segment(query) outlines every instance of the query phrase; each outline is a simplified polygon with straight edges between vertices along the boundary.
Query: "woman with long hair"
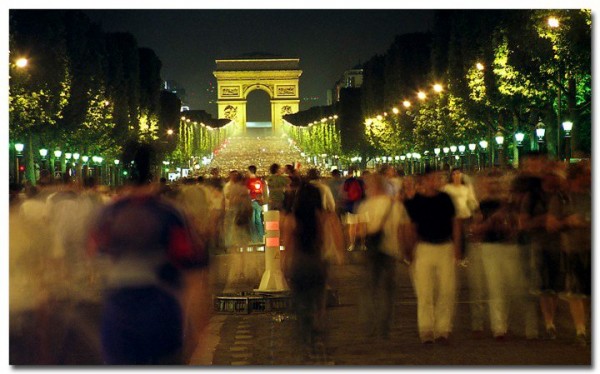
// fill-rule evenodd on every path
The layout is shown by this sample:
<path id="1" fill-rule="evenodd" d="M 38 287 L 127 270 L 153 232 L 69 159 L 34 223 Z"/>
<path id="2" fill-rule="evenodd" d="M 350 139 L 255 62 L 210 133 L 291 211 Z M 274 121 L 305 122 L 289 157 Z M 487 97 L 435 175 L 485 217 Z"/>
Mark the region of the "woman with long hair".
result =
<path id="1" fill-rule="evenodd" d="M 327 267 L 323 257 L 323 250 L 324 236 L 322 223 L 324 219 L 322 208 L 321 195 L 319 189 L 310 183 L 302 183 L 297 191 L 291 213 L 285 221 L 282 230 L 283 239 L 286 244 L 285 255 L 283 260 L 284 274 L 291 288 L 294 307 L 296 311 L 300 335 L 304 343 L 315 349 L 316 344 L 320 342 L 320 337 L 323 331 L 323 320 L 325 308 L 325 289 L 327 277 Z"/>

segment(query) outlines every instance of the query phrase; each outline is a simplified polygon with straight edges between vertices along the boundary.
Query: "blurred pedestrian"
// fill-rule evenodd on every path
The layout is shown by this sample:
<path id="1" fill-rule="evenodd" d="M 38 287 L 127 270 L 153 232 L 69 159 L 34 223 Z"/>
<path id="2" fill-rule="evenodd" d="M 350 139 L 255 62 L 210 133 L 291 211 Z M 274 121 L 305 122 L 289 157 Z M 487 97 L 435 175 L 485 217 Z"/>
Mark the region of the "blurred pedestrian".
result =
<path id="1" fill-rule="evenodd" d="M 397 199 L 390 197 L 387 190 L 385 177 L 380 174 L 371 174 L 365 177 L 366 198 L 358 207 L 357 213 L 365 218 L 366 223 L 359 225 L 359 235 L 365 238 L 367 253 L 368 280 L 366 290 L 367 327 L 371 336 L 379 336 L 385 338 L 389 338 L 390 329 L 393 322 L 393 307 L 397 281 L 396 276 L 398 263 L 404 252 L 400 245 L 403 241 L 401 234 L 401 229 L 409 220 L 405 208 Z"/>
<path id="2" fill-rule="evenodd" d="M 522 228 L 527 231 L 531 238 L 531 246 L 534 268 L 532 272 L 534 283 L 533 291 L 538 295 L 545 327 L 547 339 L 556 339 L 557 335 L 554 319 L 558 301 L 558 293 L 562 286 L 560 276 L 561 253 L 560 249 L 559 214 L 566 202 L 566 196 L 560 177 L 556 174 L 558 170 L 550 161 L 545 161 L 544 167 L 540 169 L 541 173 L 540 185 L 530 191 L 524 198 L 521 204 L 521 214 L 519 223 Z"/>
<path id="3" fill-rule="evenodd" d="M 356 167 L 352 166 L 349 169 L 349 176 L 344 182 L 342 190 L 343 191 L 344 207 L 344 220 L 345 230 L 347 237 L 347 250 L 352 251 L 355 249 L 357 236 L 356 233 L 360 218 L 356 213 L 356 210 L 361 201 L 365 198 L 364 183 L 362 179 L 358 177 L 358 171 Z M 360 248 L 364 250 L 364 241 L 361 240 Z"/>
<path id="4" fill-rule="evenodd" d="M 413 198 L 417 192 L 417 185 L 415 179 L 415 177 L 411 175 L 407 175 L 402 178 L 402 185 L 399 196 L 400 200 L 404 202 Z"/>
<path id="5" fill-rule="evenodd" d="M 283 175 L 280 165 L 275 163 L 270 166 L 269 170 L 270 174 L 266 179 L 267 189 L 268 193 L 268 197 L 267 201 L 269 210 L 275 210 L 282 211 L 283 205 L 285 194 L 284 194 L 290 183 L 290 178 Z"/>
<path id="6" fill-rule="evenodd" d="M 265 185 L 263 180 L 256 175 L 257 170 L 255 165 L 249 165 L 246 180 L 246 186 L 249 190 L 250 198 L 253 210 L 253 214 L 251 218 L 251 238 L 252 242 L 257 244 L 264 243 L 264 229 L 262 213 L 262 206 L 264 203 Z"/>
<path id="7" fill-rule="evenodd" d="M 485 289 L 481 248 L 479 245 L 472 245 L 468 237 L 469 229 L 473 214 L 478 208 L 479 204 L 475 195 L 474 188 L 471 183 L 467 183 L 468 177 L 460 168 L 452 168 L 449 174 L 448 182 L 443 186 L 442 191 L 446 192 L 452 199 L 456 210 L 457 219 L 460 225 L 461 231 L 461 259 L 468 258 L 468 265 L 466 269 L 470 301 L 471 326 L 474 336 L 481 337 L 484 328 L 485 308 L 484 300 L 485 296 Z"/>
<path id="8" fill-rule="evenodd" d="M 478 180 L 484 197 L 480 203 L 480 209 L 475 215 L 471 228 L 473 240 L 472 245 L 479 247 L 483 267 L 484 279 L 480 279 L 483 287 L 487 286 L 490 327 L 493 335 L 498 340 L 502 340 L 507 336 L 509 316 L 528 294 L 527 285 L 520 262 L 519 247 L 517 243 L 517 212 L 516 207 L 510 204 L 506 193 L 502 190 L 508 188 L 500 182 L 501 177 L 500 172 L 493 172 L 489 175 L 479 176 Z"/>
<path id="9" fill-rule="evenodd" d="M 251 241 L 250 230 L 250 226 L 252 225 L 253 209 L 248 190 L 240 172 L 234 170 L 230 172 L 229 180 L 225 185 L 223 190 L 225 202 L 224 235 L 225 245 L 232 258 L 227 279 L 227 283 L 231 284 L 245 278 L 245 259 L 247 248 Z"/>
<path id="10" fill-rule="evenodd" d="M 587 306 L 591 293 L 591 250 L 592 246 L 591 237 L 591 218 L 592 212 L 591 189 L 591 170 L 589 161 L 582 161 L 571 166 L 568 171 L 569 200 L 561 216 L 561 242 L 564 277 L 563 288 L 560 293 L 561 297 L 567 300 L 576 333 L 576 342 L 583 346 L 587 346 Z"/>
<path id="11" fill-rule="evenodd" d="M 536 291 L 539 286 L 537 279 L 536 258 L 536 249 L 539 236 L 537 226 L 541 225 L 532 218 L 541 213 L 540 208 L 536 208 L 537 202 L 541 201 L 543 193 L 542 188 L 542 174 L 546 167 L 547 155 L 535 152 L 524 155 L 520 165 L 520 169 L 511 184 L 511 202 L 518 207 L 518 239 L 521 266 L 526 279 L 530 295 L 526 301 L 524 313 L 525 317 L 526 339 L 537 339 L 539 335 L 538 326 L 539 302 Z"/>
<path id="12" fill-rule="evenodd" d="M 380 170 L 380 174 L 385 177 L 385 188 L 386 192 L 390 197 L 395 199 L 399 198 L 400 192 L 402 188 L 402 180 L 399 176 L 397 170 L 392 166 L 388 164 L 384 164 Z"/>
<path id="13" fill-rule="evenodd" d="M 184 317 L 179 297 L 183 283 L 181 276 L 181 268 L 207 265 L 208 258 L 201 248 L 195 246 L 184 217 L 174 207 L 158 197 L 142 192 L 124 197 L 107 206 L 100 214 L 91 231 L 89 244 L 91 253 L 101 252 L 110 255 L 114 261 L 108 275 L 108 288 L 104 301 L 101 332 L 103 355 L 106 364 L 183 364 L 184 334 Z"/>
<path id="14" fill-rule="evenodd" d="M 337 169 L 331 170 L 331 177 L 324 181 L 329 187 L 332 193 L 335 203 L 336 213 L 341 220 L 343 216 L 343 197 L 342 188 L 344 181 L 341 176 L 341 172 Z"/>
<path id="15" fill-rule="evenodd" d="M 406 202 L 406 206 L 411 222 L 408 238 L 408 257 L 412 262 L 413 279 L 417 300 L 417 314 L 419 335 L 422 343 L 432 343 L 436 340 L 442 343 L 447 343 L 453 327 L 453 323 L 456 293 L 456 272 L 455 265 L 460 259 L 460 225 L 456 218 L 456 211 L 449 195 L 440 191 L 442 182 L 438 173 L 427 167 L 425 173 L 421 178 L 421 188 L 414 198 Z"/>
<path id="16" fill-rule="evenodd" d="M 284 175 L 290 179 L 290 182 L 287 187 L 284 191 L 284 198 L 282 210 L 285 215 L 291 212 L 295 199 L 295 194 L 301 183 L 301 179 L 298 173 L 292 164 L 286 164 L 285 167 Z"/>
<path id="17" fill-rule="evenodd" d="M 286 244 L 286 250 L 282 261 L 283 271 L 291 288 L 294 308 L 296 312 L 298 323 L 298 332 L 304 344 L 314 352 L 323 345 L 324 319 L 326 297 L 325 290 L 327 279 L 327 267 L 323 258 L 324 224 L 321 196 L 318 188 L 309 183 L 302 183 L 297 192 L 291 215 L 285 220 L 282 229 L 282 235 Z"/>
<path id="18" fill-rule="evenodd" d="M 205 191 L 208 202 L 209 218 L 210 226 L 208 242 L 211 252 L 214 253 L 220 251 L 224 246 L 224 241 L 223 228 L 225 211 L 224 206 L 223 182 L 221 180 L 218 168 L 211 168 L 211 177 L 205 181 L 204 186 Z"/>

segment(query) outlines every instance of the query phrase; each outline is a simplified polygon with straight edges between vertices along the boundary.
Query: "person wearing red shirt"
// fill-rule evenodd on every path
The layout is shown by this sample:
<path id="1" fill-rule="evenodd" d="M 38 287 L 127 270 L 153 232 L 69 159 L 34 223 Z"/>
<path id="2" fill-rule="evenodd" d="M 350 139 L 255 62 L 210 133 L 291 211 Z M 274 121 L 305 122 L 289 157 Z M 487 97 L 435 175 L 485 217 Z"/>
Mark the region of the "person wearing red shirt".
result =
<path id="1" fill-rule="evenodd" d="M 256 176 L 256 166 L 249 165 L 246 183 L 246 187 L 248 188 L 252 203 L 253 211 L 251 222 L 251 238 L 253 243 L 264 243 L 264 229 L 262 219 L 262 212 L 263 196 L 265 188 L 264 180 Z"/>

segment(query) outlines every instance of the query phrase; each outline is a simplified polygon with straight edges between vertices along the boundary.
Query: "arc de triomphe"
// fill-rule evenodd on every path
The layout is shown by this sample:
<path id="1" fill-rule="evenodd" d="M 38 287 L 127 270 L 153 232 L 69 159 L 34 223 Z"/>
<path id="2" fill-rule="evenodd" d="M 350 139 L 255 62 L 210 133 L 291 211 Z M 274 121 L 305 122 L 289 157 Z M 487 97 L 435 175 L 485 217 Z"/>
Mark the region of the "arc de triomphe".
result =
<path id="1" fill-rule="evenodd" d="M 240 58 L 238 59 L 216 59 L 216 69 L 213 73 L 217 79 L 218 99 L 218 118 L 225 118 L 234 120 L 239 131 L 245 134 L 246 128 L 246 106 L 248 94 L 257 89 L 265 91 L 270 96 L 271 110 L 271 120 L 273 132 L 278 133 L 281 129 L 283 115 L 298 112 L 299 108 L 299 78 L 302 72 L 299 68 L 299 58 Z"/>

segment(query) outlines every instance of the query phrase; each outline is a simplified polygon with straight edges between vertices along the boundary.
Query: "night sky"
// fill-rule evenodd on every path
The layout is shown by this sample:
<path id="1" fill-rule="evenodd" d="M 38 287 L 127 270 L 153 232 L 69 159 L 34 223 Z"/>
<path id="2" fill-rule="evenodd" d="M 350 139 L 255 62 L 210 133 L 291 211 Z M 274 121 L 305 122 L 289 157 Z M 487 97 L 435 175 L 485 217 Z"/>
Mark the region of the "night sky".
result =
<path id="1" fill-rule="evenodd" d="M 368 60 L 375 55 L 385 53 L 397 35 L 420 31 L 427 31 L 432 27 L 433 10 L 339 9 L 326 10 L 290 9 L 254 9 L 232 10 L 204 9 L 146 9 L 116 10 L 102 9 L 96 10 L 86 9 L 85 13 L 94 21 L 102 25 L 102 29 L 107 32 L 130 32 L 136 39 L 140 47 L 148 47 L 155 51 L 162 62 L 162 79 L 175 81 L 186 90 L 191 109 L 203 109 L 216 116 L 216 104 L 208 104 L 209 100 L 216 100 L 216 93 L 206 92 L 211 82 L 216 86 L 216 80 L 212 73 L 215 67 L 214 59 L 232 57 L 254 52 L 262 52 L 300 59 L 300 67 L 303 71 L 300 81 L 300 96 L 320 99 L 301 103 L 301 109 L 319 105 L 326 105 L 326 90 L 332 87 L 344 71 Z"/>

